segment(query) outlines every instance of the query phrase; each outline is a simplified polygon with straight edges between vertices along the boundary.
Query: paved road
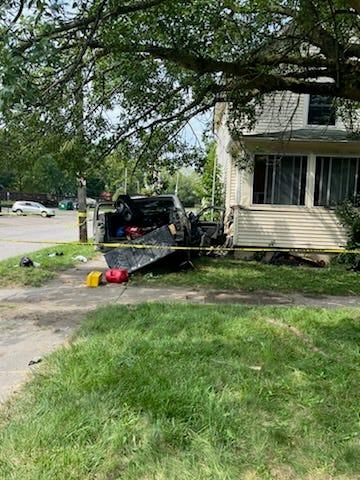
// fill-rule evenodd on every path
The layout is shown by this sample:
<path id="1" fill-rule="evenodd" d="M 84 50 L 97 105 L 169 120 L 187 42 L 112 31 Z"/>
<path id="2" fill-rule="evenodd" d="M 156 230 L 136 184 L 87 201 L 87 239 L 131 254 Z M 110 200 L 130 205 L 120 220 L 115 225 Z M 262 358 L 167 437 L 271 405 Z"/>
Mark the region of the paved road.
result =
<path id="1" fill-rule="evenodd" d="M 56 241 L 74 241 L 78 239 L 77 216 L 77 212 L 57 211 L 55 217 L 49 218 L 43 218 L 39 216 L 5 216 L 0 215 L 0 260 L 38 250 L 46 245 L 26 243 L 12 243 L 11 240 L 22 241 L 20 240 L 33 241 L 41 241 L 45 240 Z M 88 226 L 89 238 L 92 234 L 92 223 L 91 225 L 92 212 L 90 212 Z"/>

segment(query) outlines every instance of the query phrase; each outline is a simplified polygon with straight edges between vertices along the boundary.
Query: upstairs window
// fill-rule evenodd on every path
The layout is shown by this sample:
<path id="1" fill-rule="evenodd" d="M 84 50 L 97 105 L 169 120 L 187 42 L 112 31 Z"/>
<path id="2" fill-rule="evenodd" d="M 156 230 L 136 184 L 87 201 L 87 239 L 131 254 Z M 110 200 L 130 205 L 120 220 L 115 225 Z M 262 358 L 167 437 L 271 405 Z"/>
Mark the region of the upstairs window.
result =
<path id="1" fill-rule="evenodd" d="M 315 206 L 322 206 L 333 207 L 341 203 L 346 200 L 354 200 L 360 193 L 360 158 L 326 157 L 316 157 L 316 164 L 315 187 Z"/>
<path id="2" fill-rule="evenodd" d="M 253 188 L 253 204 L 294 205 L 305 205 L 305 194 L 307 170 L 307 157 L 303 156 L 282 156 L 269 155 L 265 156 L 255 156 L 255 162 Z"/>
<path id="3" fill-rule="evenodd" d="M 333 100 L 331 97 L 316 95 L 310 95 L 308 117 L 308 124 L 311 125 L 334 126 L 336 122 L 336 114 L 335 109 L 333 104 Z"/>

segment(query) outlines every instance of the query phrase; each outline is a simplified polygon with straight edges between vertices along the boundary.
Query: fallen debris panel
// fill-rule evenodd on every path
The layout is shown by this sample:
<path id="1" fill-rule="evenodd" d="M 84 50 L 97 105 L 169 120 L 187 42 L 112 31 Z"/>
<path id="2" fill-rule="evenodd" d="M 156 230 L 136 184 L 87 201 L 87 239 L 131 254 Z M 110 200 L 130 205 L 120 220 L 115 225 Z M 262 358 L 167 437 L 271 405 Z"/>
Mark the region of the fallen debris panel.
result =
<path id="1" fill-rule="evenodd" d="M 130 274 L 165 257 L 174 253 L 174 251 L 171 247 L 176 245 L 175 239 L 171 233 L 169 227 L 166 225 L 132 241 L 129 246 L 117 248 L 105 254 L 105 259 L 110 269 L 121 268 L 126 269 Z M 153 245 L 157 248 L 147 248 L 131 247 L 131 245 Z"/>

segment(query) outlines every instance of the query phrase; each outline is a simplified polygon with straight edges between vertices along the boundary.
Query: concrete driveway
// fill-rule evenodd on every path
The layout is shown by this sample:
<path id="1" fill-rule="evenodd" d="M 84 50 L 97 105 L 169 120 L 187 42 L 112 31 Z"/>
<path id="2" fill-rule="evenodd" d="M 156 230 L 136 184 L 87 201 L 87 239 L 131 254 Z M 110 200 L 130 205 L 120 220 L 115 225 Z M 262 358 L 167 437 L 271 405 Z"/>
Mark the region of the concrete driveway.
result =
<path id="1" fill-rule="evenodd" d="M 22 241 L 20 240 L 33 241 L 57 241 L 64 242 L 78 240 L 77 212 L 71 211 L 60 211 L 56 210 L 56 217 L 44 218 L 40 216 L 7 216 L 5 210 L 4 215 L 0 215 L 0 260 L 38 250 L 49 245 L 25 243 L 14 243 L 10 240 Z M 92 235 L 92 218 L 93 212 L 90 210 L 88 220 L 88 229 L 89 239 Z"/>

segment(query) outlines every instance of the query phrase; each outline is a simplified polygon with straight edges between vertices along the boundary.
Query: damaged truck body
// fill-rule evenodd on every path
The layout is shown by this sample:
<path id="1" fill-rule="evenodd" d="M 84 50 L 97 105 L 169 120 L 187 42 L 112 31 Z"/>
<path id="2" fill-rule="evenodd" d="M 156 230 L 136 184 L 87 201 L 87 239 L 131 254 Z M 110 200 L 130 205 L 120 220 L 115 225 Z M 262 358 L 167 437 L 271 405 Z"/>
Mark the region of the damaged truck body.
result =
<path id="1" fill-rule="evenodd" d="M 224 240 L 223 212 L 218 221 L 201 221 L 201 215 L 187 214 L 179 198 L 174 195 L 162 195 L 151 197 L 121 195 L 115 202 L 101 202 L 96 206 L 94 214 L 94 239 L 98 249 L 102 250 L 110 268 L 125 268 L 131 273 L 171 255 L 175 258 L 189 258 L 189 253 L 185 248 L 178 251 L 175 247 L 209 246 L 222 244 Z"/>

